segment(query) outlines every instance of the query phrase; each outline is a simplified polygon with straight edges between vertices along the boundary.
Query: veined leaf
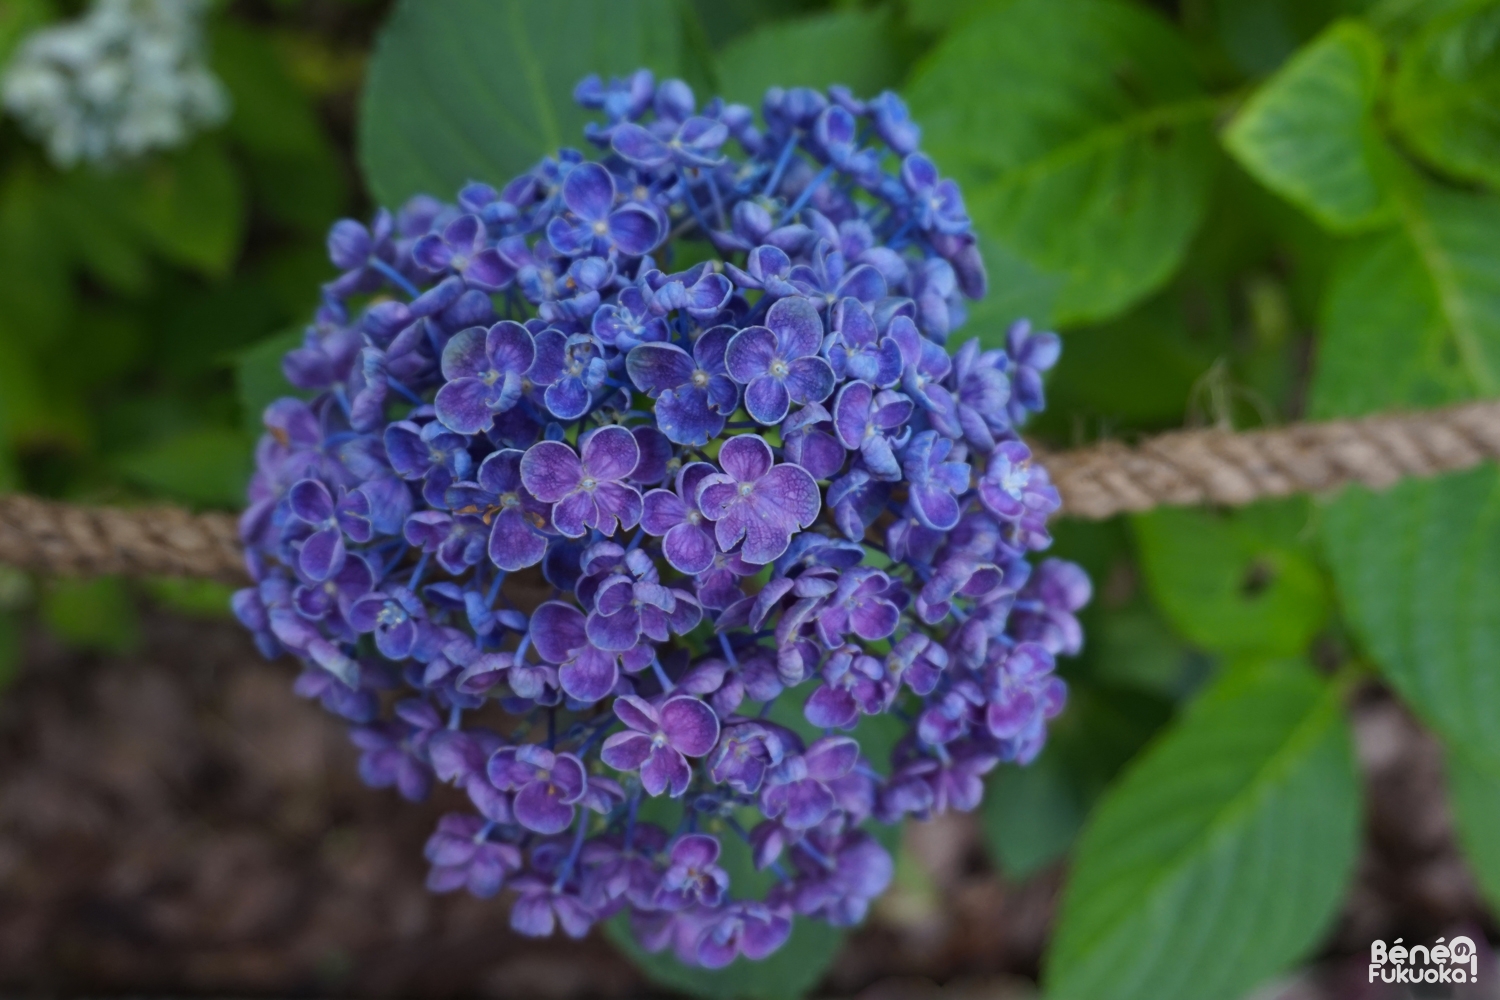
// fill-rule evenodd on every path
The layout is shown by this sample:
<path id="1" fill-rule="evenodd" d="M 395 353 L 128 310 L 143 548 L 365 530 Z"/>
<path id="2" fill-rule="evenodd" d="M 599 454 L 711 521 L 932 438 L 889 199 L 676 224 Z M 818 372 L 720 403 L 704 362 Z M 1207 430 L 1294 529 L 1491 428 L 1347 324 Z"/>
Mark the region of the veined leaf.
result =
<path id="1" fill-rule="evenodd" d="M 469 179 L 501 186 L 559 148 L 583 145 L 582 125 L 595 116 L 572 103 L 573 87 L 588 73 L 623 75 L 645 65 L 665 77 L 681 75 L 687 62 L 684 20 L 691 12 L 675 0 L 478 0 L 404 0 L 397 5 L 377 41 L 362 102 L 359 135 L 360 158 L 373 193 L 379 202 L 394 207 L 418 192 L 449 198 Z"/>
<path id="2" fill-rule="evenodd" d="M 1500 478 L 1492 466 L 1431 480 L 1409 480 L 1382 494 L 1355 487 L 1330 504 L 1322 517 L 1324 542 L 1341 599 L 1353 628 L 1381 670 L 1414 709 L 1452 744 L 1500 763 L 1500 732 L 1493 723 L 1500 706 L 1500 676 L 1494 669 L 1500 649 L 1500 621 L 1493 612 L 1500 597 Z M 1350 248 L 1332 278 L 1327 297 L 1320 365 L 1311 408 L 1318 417 L 1350 415 L 1397 407 L 1427 407 L 1500 393 L 1500 216 L 1500 199 L 1426 187 L 1400 190 L 1402 229 L 1374 236 Z"/>
<path id="3" fill-rule="evenodd" d="M 1202 648 L 1230 655 L 1294 655 L 1302 653 L 1326 618 L 1329 604 L 1325 583 L 1298 536 L 1308 524 L 1307 503 L 1300 499 L 1260 504 L 1229 514 L 1183 508 L 1162 508 L 1132 520 L 1143 572 L 1153 599 L 1181 635 Z"/>
<path id="4" fill-rule="evenodd" d="M 757 109 L 767 88 L 805 86 L 822 88 L 835 83 L 850 87 L 857 96 L 870 97 L 897 83 L 900 65 L 891 17 L 885 12 L 845 9 L 791 20 L 771 22 L 731 41 L 717 58 L 717 72 L 725 100 L 741 102 Z"/>
<path id="5" fill-rule="evenodd" d="M 1500 907 L 1500 841 L 1494 834 L 1500 826 L 1500 765 L 1474 756 L 1451 744 L 1445 750 L 1448 791 L 1459 841 L 1482 892 L 1492 907 Z"/>
<path id="6" fill-rule="evenodd" d="M 1500 187 L 1500 4 L 1484 0 L 1470 3 L 1430 23 L 1399 49 L 1399 66 L 1391 91 L 1391 122 L 1404 141 L 1429 163 L 1458 177 Z"/>
<path id="7" fill-rule="evenodd" d="M 1340 711 L 1340 686 L 1323 681 L 1302 664 L 1275 664 L 1237 669 L 1218 683 L 1117 782 L 1093 814 L 1080 839 L 1047 966 L 1047 996 L 1066 1000 L 1231 1000 L 1287 967 L 1310 949 L 1334 915 L 1357 856 L 1360 793 L 1348 730 Z"/>
<path id="8" fill-rule="evenodd" d="M 1102 319 L 1120 312 L 1166 281 L 1178 266 L 1206 207 L 1216 160 L 1209 125 L 1216 108 L 1197 79 L 1188 47 L 1171 26 L 1136 5 L 1110 0 L 1019 0 L 976 15 L 934 49 L 915 71 L 907 91 L 915 115 L 924 127 L 924 148 L 944 171 L 959 180 L 977 228 L 1038 269 L 1063 278 L 1053 321 L 1066 324 Z"/>
<path id="9" fill-rule="evenodd" d="M 1273 190 L 1310 213 L 1327 228 L 1336 232 L 1354 232 L 1382 225 L 1392 220 L 1395 209 L 1389 191 L 1390 153 L 1380 135 L 1373 113 L 1384 55 L 1381 39 L 1360 22 L 1344 21 L 1334 25 L 1294 57 L 1250 98 L 1223 136 L 1227 148 L 1248 171 Z"/>

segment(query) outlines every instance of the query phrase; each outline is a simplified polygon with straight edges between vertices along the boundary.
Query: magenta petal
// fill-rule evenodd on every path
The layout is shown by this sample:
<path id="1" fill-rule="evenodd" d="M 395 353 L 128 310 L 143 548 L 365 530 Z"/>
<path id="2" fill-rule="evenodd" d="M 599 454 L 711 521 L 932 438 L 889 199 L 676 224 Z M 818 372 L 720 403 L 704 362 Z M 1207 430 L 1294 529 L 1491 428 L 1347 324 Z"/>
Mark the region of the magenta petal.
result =
<path id="1" fill-rule="evenodd" d="M 563 803 L 547 782 L 533 781 L 524 786 L 516 796 L 512 808 L 515 818 L 523 827 L 542 834 L 555 834 L 567 829 L 574 817 L 574 807 Z"/>
<path id="2" fill-rule="evenodd" d="M 639 446 L 633 434 L 626 428 L 616 425 L 611 425 L 602 428 L 592 434 L 584 444 L 582 450 L 582 461 L 588 475 L 603 481 L 623 480 L 633 472 L 640 459 Z M 547 499 L 532 489 L 539 499 Z"/>
<path id="3" fill-rule="evenodd" d="M 769 446 L 761 436 L 745 434 L 733 437 L 724 443 L 719 454 L 719 462 L 724 471 L 742 483 L 754 483 L 771 470 L 773 455 Z"/>
<path id="4" fill-rule="evenodd" d="M 547 541 L 527 524 L 525 515 L 519 508 L 510 508 L 502 511 L 495 519 L 489 540 L 488 553 L 495 565 L 507 573 L 538 564 L 546 554 Z"/>
<path id="5" fill-rule="evenodd" d="M 553 503 L 562 499 L 576 489 L 583 475 L 582 463 L 570 447 L 560 442 L 542 441 L 528 449 L 520 463 L 522 481 L 533 496 L 543 503 Z M 631 448 L 635 447 L 634 438 L 622 428 L 618 428 L 630 441 Z"/>
<path id="6" fill-rule="evenodd" d="M 852 727 L 858 720 L 859 712 L 853 697 L 847 689 L 825 684 L 818 687 L 809 698 L 804 707 L 804 715 L 808 722 L 815 726 L 826 729 L 832 728 L 841 729 Z"/>
<path id="7" fill-rule="evenodd" d="M 681 573 L 695 575 L 705 572 L 712 566 L 717 549 L 713 536 L 701 525 L 679 524 L 667 531 L 663 544 L 663 553 L 668 562 Z"/>
<path id="8" fill-rule="evenodd" d="M 780 346 L 780 356 L 789 359 L 804 357 L 816 353 L 822 341 L 824 332 L 822 319 L 810 300 L 800 295 L 781 299 L 771 306 L 765 324 L 775 332 Z"/>
<path id="9" fill-rule="evenodd" d="M 606 739 L 601 750 L 601 758 L 606 765 L 621 771 L 636 771 L 652 753 L 652 741 L 650 737 L 638 732 L 631 731 L 613 734 Z"/>
<path id="10" fill-rule="evenodd" d="M 664 746 L 655 749 L 640 769 L 642 784 L 649 795 L 658 796 L 667 790 L 674 799 L 683 794 L 691 780 L 691 769 L 683 755 L 673 748 Z"/>
<path id="11" fill-rule="evenodd" d="M 559 680 L 564 692 L 577 701 L 591 704 L 607 696 L 614 687 L 619 676 L 617 656 L 586 646 L 579 653 L 576 660 L 561 667 L 559 671 Z"/>
<path id="12" fill-rule="evenodd" d="M 688 696 L 677 696 L 667 700 L 660 708 L 661 726 L 672 746 L 684 754 L 695 757 L 707 754 L 717 742 L 719 733 L 719 719 L 708 705 L 696 698 Z"/>
<path id="13" fill-rule="evenodd" d="M 555 601 L 548 601 L 539 606 L 532 616 L 530 630 L 533 645 L 541 656 L 549 662 L 559 664 L 565 662 L 574 650 L 584 647 L 587 643 L 583 613 L 570 605 Z"/>
<path id="14" fill-rule="evenodd" d="M 606 482 L 597 487 L 593 495 L 595 503 L 601 515 L 597 527 L 607 538 L 614 533 L 613 519 L 618 519 L 622 528 L 631 530 L 639 523 L 642 507 L 641 494 L 633 487 L 617 482 Z"/>
<path id="15" fill-rule="evenodd" d="M 776 336 L 770 329 L 762 326 L 752 326 L 742 330 L 729 341 L 726 349 L 725 362 L 729 375 L 738 382 L 745 383 L 768 372 L 772 363 L 778 355 Z"/>
<path id="16" fill-rule="evenodd" d="M 752 379 L 746 389 L 744 397 L 745 408 L 756 421 L 764 425 L 773 425 L 782 421 L 787 415 L 792 400 L 786 384 L 782 380 L 770 375 L 761 375 Z"/>
<path id="17" fill-rule="evenodd" d="M 444 348 L 441 361 L 441 370 L 445 379 L 451 380 L 463 377 L 476 377 L 488 370 L 489 365 L 485 342 L 487 333 L 482 327 L 472 327 L 460 331 L 452 337 Z"/>
<path id="18" fill-rule="evenodd" d="M 639 609 L 628 606 L 612 614 L 606 615 L 595 613 L 587 618 L 587 632 L 589 640 L 602 649 L 617 651 L 625 651 L 635 646 L 640 636 L 641 614 Z"/>
<path id="19" fill-rule="evenodd" d="M 614 710 L 617 717 L 629 727 L 642 733 L 655 734 L 659 728 L 659 717 L 656 709 L 650 703 L 635 695 L 625 695 L 615 701 Z"/>
<path id="20" fill-rule="evenodd" d="M 664 489 L 658 489 L 647 492 L 643 498 L 643 510 L 640 524 L 649 535 L 662 536 L 675 527 L 682 525 L 687 518 L 688 508 L 685 502 L 674 492 Z"/>
<path id="21" fill-rule="evenodd" d="M 857 762 L 859 753 L 859 743 L 850 737 L 828 736 L 815 741 L 808 749 L 804 757 L 809 777 L 821 781 L 830 781 L 844 776 L 852 770 Z"/>

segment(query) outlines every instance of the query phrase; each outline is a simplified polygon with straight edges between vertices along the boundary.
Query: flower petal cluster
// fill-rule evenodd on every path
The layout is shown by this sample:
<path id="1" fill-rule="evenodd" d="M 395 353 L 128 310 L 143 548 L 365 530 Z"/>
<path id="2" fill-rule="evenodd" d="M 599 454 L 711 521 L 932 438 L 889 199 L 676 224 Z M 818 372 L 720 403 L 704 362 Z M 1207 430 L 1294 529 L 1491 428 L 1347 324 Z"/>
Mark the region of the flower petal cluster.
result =
<path id="1" fill-rule="evenodd" d="M 206 0 L 96 0 L 85 15 L 74 21 L 42 28 L 24 38 L 6 70 L 3 85 L 3 104 L 30 133 L 45 144 L 50 159 L 62 168 L 84 161 L 106 164 L 135 157 L 152 150 L 180 147 L 196 132 L 225 120 L 230 110 L 228 92 L 205 64 L 201 24 L 208 7 Z"/>
<path id="2" fill-rule="evenodd" d="M 595 157 L 565 149 L 501 188 L 472 182 L 451 205 L 423 197 L 365 224 L 345 219 L 329 235 L 336 277 L 284 372 L 306 395 L 269 406 L 242 530 L 254 583 L 233 604 L 266 655 L 289 652 L 304 665 L 296 690 L 351 722 L 365 781 L 419 799 L 438 781 L 460 789 L 470 807 L 444 817 L 427 845 L 434 891 L 515 892 L 511 924 L 522 933 L 583 935 L 593 923 L 624 910 L 644 946 L 710 969 L 774 953 L 802 918 L 852 925 L 892 880 L 892 859 L 866 827 L 976 807 L 991 768 L 1034 760 L 1067 696 L 1055 659 L 1079 652 L 1090 580 L 1076 565 L 1031 557 L 1046 548 L 1058 494 L 1017 430 L 1043 404 L 1043 374 L 1058 360 L 1058 338 L 1018 322 L 999 346 L 945 346 L 986 281 L 960 193 L 919 150 L 920 132 L 894 93 L 861 102 L 843 88 L 769 90 L 758 114 L 639 72 L 624 80 L 585 79 L 576 97 L 603 117 L 585 131 Z M 865 720 L 890 715 L 907 731 L 886 760 L 870 754 Z M 729 876 L 741 861 L 776 873 L 774 889 L 759 897 Z M 686 239 L 699 248 L 691 264 L 677 264 Z"/>

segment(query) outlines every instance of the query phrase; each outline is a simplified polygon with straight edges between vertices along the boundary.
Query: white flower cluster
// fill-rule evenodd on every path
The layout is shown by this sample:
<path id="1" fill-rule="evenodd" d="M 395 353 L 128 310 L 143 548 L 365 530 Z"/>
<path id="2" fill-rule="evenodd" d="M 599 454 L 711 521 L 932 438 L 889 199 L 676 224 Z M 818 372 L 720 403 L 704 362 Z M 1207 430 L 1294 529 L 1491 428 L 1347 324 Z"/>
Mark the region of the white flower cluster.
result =
<path id="1" fill-rule="evenodd" d="M 202 39 L 203 0 L 96 0 L 92 8 L 79 20 L 37 30 L 22 42 L 6 70 L 1 91 L 5 107 L 44 145 L 54 163 L 65 168 L 81 161 L 108 163 L 132 158 L 150 150 L 180 146 L 195 130 L 221 122 L 229 113 L 228 93 L 204 62 Z"/>

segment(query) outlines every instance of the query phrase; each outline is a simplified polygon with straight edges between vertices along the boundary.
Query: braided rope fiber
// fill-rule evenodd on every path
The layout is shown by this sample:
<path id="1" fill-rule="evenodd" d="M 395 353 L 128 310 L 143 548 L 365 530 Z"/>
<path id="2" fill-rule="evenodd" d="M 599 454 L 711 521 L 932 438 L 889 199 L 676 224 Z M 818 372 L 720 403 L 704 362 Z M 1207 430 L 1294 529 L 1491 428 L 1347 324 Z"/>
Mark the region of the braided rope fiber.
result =
<path id="1" fill-rule="evenodd" d="M 1238 433 L 1217 429 L 1171 432 L 1133 446 L 1112 442 L 1040 456 L 1063 497 L 1062 515 L 1100 520 L 1118 513 L 1206 503 L 1230 506 L 1299 493 L 1332 491 L 1354 482 L 1383 489 L 1406 477 L 1421 477 L 1470 468 L 1487 459 L 1500 459 L 1500 401 L 1482 401 L 1438 410 L 1315 423 Z M 233 515 L 218 513 L 195 514 L 170 506 L 130 508 L 80 505 L 13 495 L 0 497 L 0 563 L 31 571 L 65 575 L 172 575 L 242 582 L 246 579 Z"/>

